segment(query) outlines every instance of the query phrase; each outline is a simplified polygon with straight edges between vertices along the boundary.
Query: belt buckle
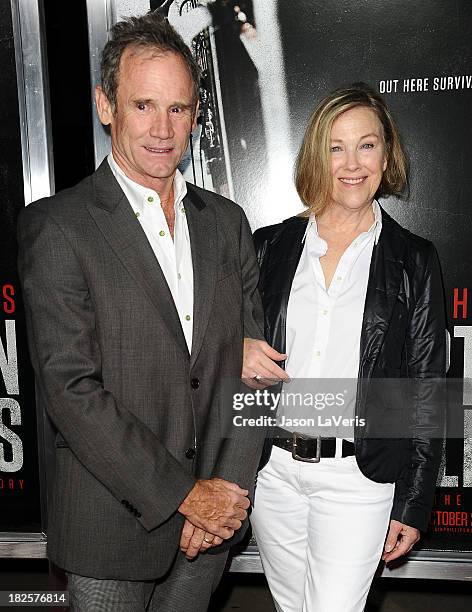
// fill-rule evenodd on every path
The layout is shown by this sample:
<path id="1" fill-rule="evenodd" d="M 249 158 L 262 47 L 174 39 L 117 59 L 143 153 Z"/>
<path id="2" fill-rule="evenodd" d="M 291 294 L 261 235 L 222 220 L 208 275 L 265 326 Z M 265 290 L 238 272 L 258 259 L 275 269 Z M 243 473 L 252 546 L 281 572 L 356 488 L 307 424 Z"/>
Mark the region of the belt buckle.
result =
<path id="1" fill-rule="evenodd" d="M 317 436 L 316 438 L 302 434 L 297 432 L 293 432 L 293 437 L 292 458 L 295 460 L 310 463 L 319 463 L 321 455 L 321 436 Z M 298 455 L 296 451 L 297 447 L 297 440 L 300 439 L 310 440 L 311 439 L 316 440 L 316 452 L 315 457 L 311 458 L 305 458 Z"/>

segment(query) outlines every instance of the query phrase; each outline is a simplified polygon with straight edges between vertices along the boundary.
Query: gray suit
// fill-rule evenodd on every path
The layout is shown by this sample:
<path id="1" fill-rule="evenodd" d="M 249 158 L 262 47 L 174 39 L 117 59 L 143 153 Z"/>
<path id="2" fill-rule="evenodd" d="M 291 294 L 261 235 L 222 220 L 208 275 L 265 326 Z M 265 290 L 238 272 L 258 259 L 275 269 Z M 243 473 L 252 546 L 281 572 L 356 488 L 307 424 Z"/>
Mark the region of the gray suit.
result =
<path id="1" fill-rule="evenodd" d="M 218 400 L 221 384 L 227 377 L 240 378 L 243 335 L 262 339 L 262 314 L 256 288 L 258 273 L 249 226 L 241 209 L 222 197 L 189 185 L 185 205 L 191 241 L 194 279 L 194 320 L 192 352 L 190 356 L 172 297 L 158 263 L 142 229 L 106 162 L 77 186 L 27 207 L 19 218 L 19 265 L 27 313 L 31 353 L 41 397 L 57 430 L 55 483 L 49 508 L 48 555 L 53 562 L 72 573 L 99 578 L 145 580 L 161 577 L 171 565 L 177 550 L 183 518 L 176 510 L 198 478 L 222 477 L 252 491 L 261 446 L 243 430 L 233 438 L 222 438 Z"/>

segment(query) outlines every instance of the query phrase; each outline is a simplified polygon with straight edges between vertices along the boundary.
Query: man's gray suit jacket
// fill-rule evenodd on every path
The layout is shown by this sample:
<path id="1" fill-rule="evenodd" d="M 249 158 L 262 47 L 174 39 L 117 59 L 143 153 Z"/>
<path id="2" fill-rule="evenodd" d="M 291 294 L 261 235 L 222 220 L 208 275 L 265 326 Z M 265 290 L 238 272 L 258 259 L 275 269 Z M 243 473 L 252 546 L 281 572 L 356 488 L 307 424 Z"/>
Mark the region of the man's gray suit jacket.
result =
<path id="1" fill-rule="evenodd" d="M 67 571 L 98 578 L 145 580 L 164 575 L 176 554 L 183 520 L 177 509 L 198 478 L 222 477 L 252 491 L 261 445 L 246 429 L 226 439 L 222 434 L 219 394 L 224 381 L 241 375 L 243 335 L 262 339 L 262 314 L 257 288 L 258 272 L 249 225 L 241 209 L 225 198 L 189 185 L 185 205 L 191 242 L 194 280 L 194 321 L 192 350 L 189 354 L 173 299 L 158 262 L 138 221 L 105 160 L 95 173 L 73 188 L 26 207 L 19 219 L 19 266 L 26 308 L 31 355 L 41 398 L 57 430 L 53 494 L 49 502 L 48 557 Z"/>

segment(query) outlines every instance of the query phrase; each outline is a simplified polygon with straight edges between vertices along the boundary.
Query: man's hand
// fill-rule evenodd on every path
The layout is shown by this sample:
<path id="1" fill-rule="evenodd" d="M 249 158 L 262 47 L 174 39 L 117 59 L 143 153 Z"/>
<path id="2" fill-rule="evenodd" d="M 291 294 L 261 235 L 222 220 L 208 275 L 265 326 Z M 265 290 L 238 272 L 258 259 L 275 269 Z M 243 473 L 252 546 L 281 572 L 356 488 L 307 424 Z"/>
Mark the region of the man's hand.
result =
<path id="1" fill-rule="evenodd" d="M 220 545 L 223 541 L 223 539 L 207 532 L 195 526 L 186 519 L 182 531 L 180 542 L 181 551 L 185 553 L 187 558 L 192 559 L 202 552 L 206 552 L 209 548 Z"/>
<path id="2" fill-rule="evenodd" d="M 255 389 L 263 389 L 280 381 L 285 381 L 289 380 L 288 374 L 274 362 L 285 360 L 287 355 L 278 352 L 269 345 L 266 341 L 249 338 L 244 338 L 244 350 L 242 376 L 244 383 L 248 386 Z"/>
<path id="3" fill-rule="evenodd" d="M 389 529 L 384 548 L 384 552 L 382 559 L 386 562 L 392 561 L 409 552 L 413 546 L 420 538 L 420 533 L 418 529 L 404 524 L 396 520 L 391 520 Z"/>
<path id="4" fill-rule="evenodd" d="M 248 491 L 240 488 L 237 484 L 229 482 L 219 478 L 214 478 L 207 480 L 198 480 L 178 509 L 194 526 L 223 539 L 229 539 L 241 527 L 242 521 L 246 519 L 249 506 Z"/>

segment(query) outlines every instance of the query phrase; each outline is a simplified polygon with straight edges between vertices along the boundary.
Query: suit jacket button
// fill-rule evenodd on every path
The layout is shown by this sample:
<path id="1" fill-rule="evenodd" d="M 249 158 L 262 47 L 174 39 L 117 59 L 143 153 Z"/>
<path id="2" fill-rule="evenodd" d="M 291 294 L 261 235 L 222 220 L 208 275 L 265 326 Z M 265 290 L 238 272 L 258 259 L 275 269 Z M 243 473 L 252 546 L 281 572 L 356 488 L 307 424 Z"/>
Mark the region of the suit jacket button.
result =
<path id="1" fill-rule="evenodd" d="M 185 452 L 185 456 L 189 459 L 193 459 L 194 458 L 196 453 L 195 449 L 191 447 L 192 448 L 188 448 Z"/>
<path id="2" fill-rule="evenodd" d="M 199 388 L 200 384 L 200 382 L 198 378 L 192 378 L 191 381 L 191 388 L 195 390 Z"/>

